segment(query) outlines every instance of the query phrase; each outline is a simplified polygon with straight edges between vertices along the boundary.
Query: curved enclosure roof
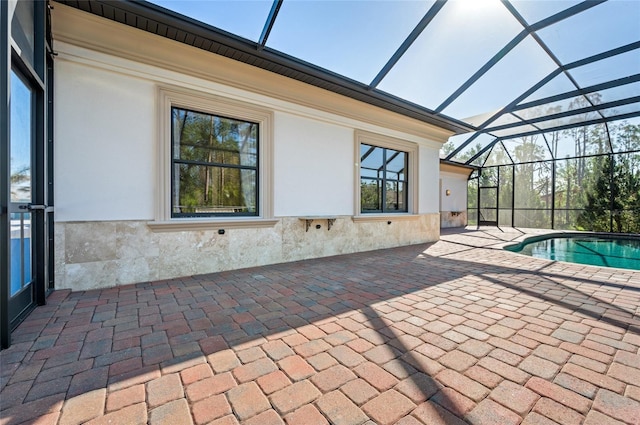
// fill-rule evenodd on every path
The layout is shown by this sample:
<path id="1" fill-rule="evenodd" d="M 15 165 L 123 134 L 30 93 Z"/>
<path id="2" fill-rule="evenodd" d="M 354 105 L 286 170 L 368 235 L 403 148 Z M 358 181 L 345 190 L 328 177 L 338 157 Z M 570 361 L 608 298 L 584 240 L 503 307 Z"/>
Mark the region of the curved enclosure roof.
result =
<path id="1" fill-rule="evenodd" d="M 604 151 L 617 152 L 628 148 L 611 134 L 609 126 L 624 123 L 640 124 L 640 1 L 634 0 L 545 0 L 315 1 L 292 0 L 238 1 L 167 0 L 139 1 L 61 0 L 66 4 L 152 32 L 209 50 L 449 129 L 457 133 L 443 149 L 442 158 L 449 161 L 483 166 L 488 152 L 495 147 L 505 153 L 501 156 L 508 163 L 515 163 L 513 153 L 521 139 L 534 137 L 549 159 L 574 156 L 562 143 L 563 133 L 581 126 L 601 127 L 608 140 Z"/>

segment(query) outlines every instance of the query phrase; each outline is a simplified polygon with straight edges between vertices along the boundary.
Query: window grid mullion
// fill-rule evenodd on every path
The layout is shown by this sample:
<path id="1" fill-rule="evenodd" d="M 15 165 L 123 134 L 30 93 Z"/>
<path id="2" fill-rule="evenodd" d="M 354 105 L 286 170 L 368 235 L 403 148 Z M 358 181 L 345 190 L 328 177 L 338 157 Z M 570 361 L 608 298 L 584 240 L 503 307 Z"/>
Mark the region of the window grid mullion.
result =
<path id="1" fill-rule="evenodd" d="M 229 164 L 214 162 L 199 161 L 191 160 L 177 159 L 173 159 L 174 164 L 178 163 L 179 164 L 194 165 L 212 167 L 225 168 L 242 169 L 246 170 L 257 171 L 257 166 L 252 166 L 233 164 Z"/>

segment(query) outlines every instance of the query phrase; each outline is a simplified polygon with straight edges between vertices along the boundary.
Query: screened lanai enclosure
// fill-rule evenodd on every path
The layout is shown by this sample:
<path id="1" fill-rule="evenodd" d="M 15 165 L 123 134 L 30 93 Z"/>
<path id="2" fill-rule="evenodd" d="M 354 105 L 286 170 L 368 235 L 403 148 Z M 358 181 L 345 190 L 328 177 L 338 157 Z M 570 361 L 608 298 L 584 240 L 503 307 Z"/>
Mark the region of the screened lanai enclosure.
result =
<path id="1" fill-rule="evenodd" d="M 640 0 L 554 0 L 296 1 L 291 0 L 220 2 L 164 0 L 133 2 L 61 0 L 65 4 L 275 72 L 444 128 L 455 134 L 442 148 L 441 161 L 475 166 L 468 185 L 468 224 L 640 233 Z M 367 193 L 372 180 L 362 178 L 362 193 Z"/>
<path id="2" fill-rule="evenodd" d="M 468 185 L 468 216 L 470 225 L 489 225 L 540 228 L 586 230 L 607 232 L 640 233 L 640 121 L 636 118 L 575 127 L 541 133 L 525 134 L 504 139 L 487 135 L 481 137 L 493 139 L 483 143 L 478 141 L 456 157 L 478 167 L 471 175 Z M 451 141 L 443 151 L 443 155 L 456 149 Z"/>
<path id="3" fill-rule="evenodd" d="M 640 233 L 640 68 L 640 2 L 607 2 L 585 2 L 580 5 L 592 7 L 545 27 L 545 20 L 529 26 L 523 24 L 528 33 L 544 52 L 538 59 L 528 57 L 529 67 L 549 60 L 558 66 L 513 98 L 502 109 L 463 120 L 478 126 L 476 131 L 452 137 L 440 153 L 444 161 L 459 162 L 476 167 L 468 183 L 468 225 L 484 225 L 583 230 L 625 233 Z M 502 3 L 511 11 L 519 7 L 518 2 Z M 495 86 L 496 91 L 509 86 L 507 82 Z M 505 58 L 495 57 L 498 68 L 510 53 Z M 568 2 L 550 2 L 566 6 Z M 522 23 L 524 18 L 513 14 Z"/>

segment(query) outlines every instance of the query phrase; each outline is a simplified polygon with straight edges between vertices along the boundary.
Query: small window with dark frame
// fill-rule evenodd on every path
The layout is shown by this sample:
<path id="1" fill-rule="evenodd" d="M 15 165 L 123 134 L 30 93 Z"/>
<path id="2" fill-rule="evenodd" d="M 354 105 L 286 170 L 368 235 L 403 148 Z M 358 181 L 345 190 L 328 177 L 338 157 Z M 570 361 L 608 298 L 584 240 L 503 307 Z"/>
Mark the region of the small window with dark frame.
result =
<path id="1" fill-rule="evenodd" d="M 258 168 L 259 124 L 176 107 L 172 107 L 172 165 L 171 180 L 172 184 L 171 217 L 249 216 L 258 216 L 258 197 L 259 177 Z"/>
<path id="2" fill-rule="evenodd" d="M 408 180 L 408 153 L 392 149 L 365 144 L 360 144 L 360 189 L 361 213 L 391 213 L 408 212 L 407 192 Z"/>

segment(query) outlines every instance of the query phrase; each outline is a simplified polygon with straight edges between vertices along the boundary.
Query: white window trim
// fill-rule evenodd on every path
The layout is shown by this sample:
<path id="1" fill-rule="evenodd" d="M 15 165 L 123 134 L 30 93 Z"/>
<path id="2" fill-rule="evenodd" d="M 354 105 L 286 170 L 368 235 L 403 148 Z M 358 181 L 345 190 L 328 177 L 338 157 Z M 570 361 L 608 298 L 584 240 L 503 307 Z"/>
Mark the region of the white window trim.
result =
<path id="1" fill-rule="evenodd" d="M 418 166 L 419 162 L 418 151 L 418 144 L 383 135 L 360 130 L 356 130 L 354 147 L 355 151 L 355 176 L 354 180 L 355 184 L 355 208 L 353 221 L 407 220 L 416 219 L 420 216 L 417 214 L 418 202 Z M 389 213 L 361 213 L 361 206 L 360 181 L 360 144 L 364 144 L 403 151 L 408 154 L 408 161 L 409 173 L 407 174 L 409 190 L 407 194 L 408 198 L 407 203 L 407 212 Z"/>
<path id="2" fill-rule="evenodd" d="M 273 218 L 273 172 L 274 156 L 273 129 L 274 115 L 272 111 L 264 109 L 252 104 L 228 98 L 178 87 L 160 86 L 158 90 L 158 139 L 157 148 L 158 158 L 155 220 L 148 223 L 149 227 L 155 231 L 205 230 L 219 228 L 242 228 L 273 227 L 279 220 Z M 172 218 L 171 213 L 171 107 L 177 107 L 258 123 L 259 127 L 259 152 L 258 171 L 259 175 L 258 192 L 259 196 L 257 216 L 245 217 L 218 217 Z"/>

